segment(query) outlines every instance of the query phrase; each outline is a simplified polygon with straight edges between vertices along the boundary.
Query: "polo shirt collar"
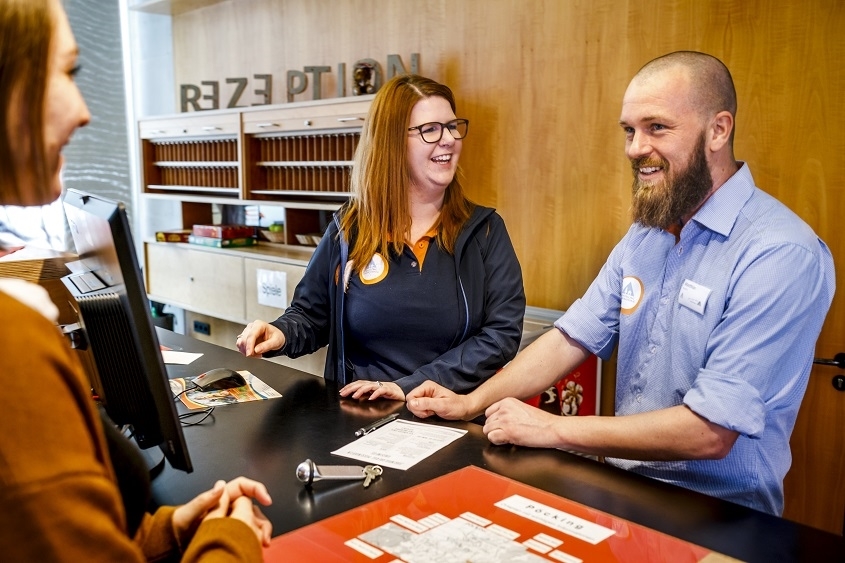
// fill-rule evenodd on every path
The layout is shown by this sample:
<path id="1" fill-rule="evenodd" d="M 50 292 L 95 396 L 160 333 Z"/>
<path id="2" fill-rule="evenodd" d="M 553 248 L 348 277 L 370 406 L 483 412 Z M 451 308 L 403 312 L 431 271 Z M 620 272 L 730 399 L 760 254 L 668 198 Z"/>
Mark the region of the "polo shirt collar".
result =
<path id="1" fill-rule="evenodd" d="M 439 220 L 438 223 L 434 226 L 427 232 L 423 235 L 423 238 L 426 238 L 431 239 L 437 236 L 437 235 L 439 231 Z"/>
<path id="2" fill-rule="evenodd" d="M 439 221 L 423 235 L 420 238 L 420 240 L 425 239 L 431 240 L 437 236 L 439 232 Z M 406 243 L 410 246 L 419 241 L 412 241 Z M 388 235 L 387 242 L 392 242 L 392 238 Z"/>

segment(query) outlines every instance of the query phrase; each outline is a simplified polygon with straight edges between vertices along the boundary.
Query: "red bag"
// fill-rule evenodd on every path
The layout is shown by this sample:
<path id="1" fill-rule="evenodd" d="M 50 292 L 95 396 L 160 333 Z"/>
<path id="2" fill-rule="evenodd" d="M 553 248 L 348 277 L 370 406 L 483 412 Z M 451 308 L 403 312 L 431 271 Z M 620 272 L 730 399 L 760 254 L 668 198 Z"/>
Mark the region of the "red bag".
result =
<path id="1" fill-rule="evenodd" d="M 584 362 L 554 385 L 538 396 L 527 399 L 526 403 L 551 413 L 566 416 L 580 415 L 585 416 L 598 414 L 600 405 L 601 360 L 596 356 L 590 355 Z"/>

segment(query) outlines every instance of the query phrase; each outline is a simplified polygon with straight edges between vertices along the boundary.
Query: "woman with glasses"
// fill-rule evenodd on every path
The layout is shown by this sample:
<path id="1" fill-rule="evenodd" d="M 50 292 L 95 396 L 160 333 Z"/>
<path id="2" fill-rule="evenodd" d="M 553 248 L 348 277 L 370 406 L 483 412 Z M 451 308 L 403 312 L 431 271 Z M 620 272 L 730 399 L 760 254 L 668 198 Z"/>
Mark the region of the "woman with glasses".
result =
<path id="1" fill-rule="evenodd" d="M 407 392 L 429 379 L 460 393 L 472 390 L 514 357 L 520 341 L 525 302 L 520 266 L 501 217 L 494 210 L 474 204 L 465 197 L 458 173 L 459 159 L 469 120 L 456 117 L 454 96 L 447 86 L 417 75 L 400 75 L 387 82 L 376 94 L 363 128 L 351 173 L 351 200 L 336 213 L 312 258 L 285 314 L 272 322 L 253 321 L 236 340 L 243 355 L 268 357 L 282 354 L 295 358 L 328 345 L 325 378 L 337 381 L 342 397 L 404 399 Z"/>

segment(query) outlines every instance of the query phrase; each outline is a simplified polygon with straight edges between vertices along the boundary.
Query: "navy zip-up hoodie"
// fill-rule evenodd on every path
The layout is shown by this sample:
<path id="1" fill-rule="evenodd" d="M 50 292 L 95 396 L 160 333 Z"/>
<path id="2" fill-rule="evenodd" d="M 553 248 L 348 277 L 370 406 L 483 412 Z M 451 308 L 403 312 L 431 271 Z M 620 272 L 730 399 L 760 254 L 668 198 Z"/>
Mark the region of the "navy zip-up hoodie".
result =
<path id="1" fill-rule="evenodd" d="M 456 392 L 469 392 L 501 368 L 515 356 L 520 342 L 525 305 L 521 268 L 502 219 L 492 208 L 477 206 L 458 237 L 455 255 L 459 300 L 464 322 L 464 331 L 457 344 L 432 362 L 395 381 L 406 394 L 428 378 Z M 284 333 L 286 342 L 283 349 L 265 354 L 266 357 L 283 354 L 293 358 L 312 353 L 325 345 L 329 345 L 324 376 L 342 386 L 352 381 L 352 370 L 346 366 L 343 344 L 343 316 L 344 312 L 343 269 L 338 266 L 346 263 L 348 255 L 346 237 L 339 237 L 339 217 L 335 213 L 335 219 L 328 227 L 296 289 L 290 306 L 283 315 L 271 323 Z"/>

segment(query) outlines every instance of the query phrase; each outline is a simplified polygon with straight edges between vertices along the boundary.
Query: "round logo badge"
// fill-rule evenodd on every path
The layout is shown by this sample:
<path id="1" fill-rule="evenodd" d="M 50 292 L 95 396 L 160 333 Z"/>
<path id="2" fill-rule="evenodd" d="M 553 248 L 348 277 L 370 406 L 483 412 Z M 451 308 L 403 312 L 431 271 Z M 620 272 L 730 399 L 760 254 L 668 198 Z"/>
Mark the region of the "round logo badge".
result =
<path id="1" fill-rule="evenodd" d="M 627 276 L 623 278 L 621 296 L 621 313 L 626 315 L 634 313 L 641 302 L 644 292 L 643 282 L 639 278 L 632 276 Z"/>
<path id="2" fill-rule="evenodd" d="M 375 253 L 368 264 L 360 271 L 360 278 L 363 284 L 374 284 L 383 280 L 386 276 L 388 272 L 388 265 L 386 260 L 378 253 Z"/>

